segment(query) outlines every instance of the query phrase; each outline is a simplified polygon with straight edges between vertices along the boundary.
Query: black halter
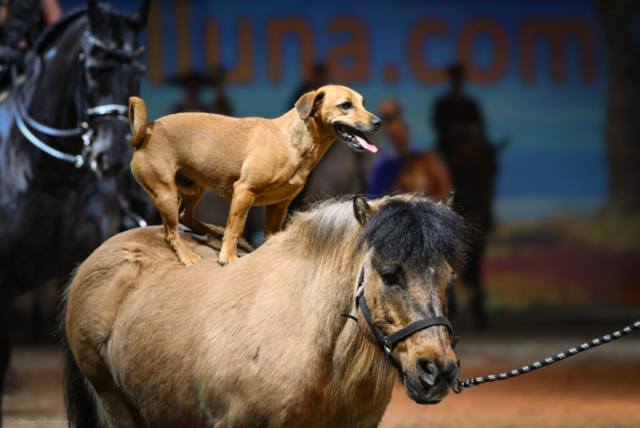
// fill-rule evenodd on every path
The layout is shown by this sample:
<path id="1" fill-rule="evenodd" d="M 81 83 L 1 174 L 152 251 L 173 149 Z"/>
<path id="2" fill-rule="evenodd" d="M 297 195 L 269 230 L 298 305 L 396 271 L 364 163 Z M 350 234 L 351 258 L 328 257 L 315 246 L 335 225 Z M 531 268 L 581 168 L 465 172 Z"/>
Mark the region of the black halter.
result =
<path id="1" fill-rule="evenodd" d="M 357 295 L 355 299 L 356 309 L 360 309 L 366 322 L 376 339 L 386 358 L 402 373 L 399 364 L 393 356 L 392 352 L 396 344 L 417 332 L 433 326 L 442 325 L 446 327 L 450 334 L 451 340 L 451 347 L 455 348 L 459 338 L 455 336 L 452 326 L 446 317 L 438 316 L 429 318 L 418 321 L 407 326 L 389 336 L 385 336 L 379 327 L 375 324 L 364 295 L 364 266 L 361 271 L 358 284 Z"/>

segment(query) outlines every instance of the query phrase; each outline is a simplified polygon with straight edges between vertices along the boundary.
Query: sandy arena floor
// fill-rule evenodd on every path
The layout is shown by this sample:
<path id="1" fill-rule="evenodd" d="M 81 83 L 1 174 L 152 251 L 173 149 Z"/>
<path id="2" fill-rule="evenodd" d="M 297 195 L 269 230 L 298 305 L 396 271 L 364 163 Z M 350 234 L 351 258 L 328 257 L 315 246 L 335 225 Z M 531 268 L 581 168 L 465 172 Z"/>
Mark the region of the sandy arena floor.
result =
<path id="1" fill-rule="evenodd" d="M 632 336 L 522 377 L 467 390 L 460 395 L 452 394 L 437 406 L 419 406 L 409 399 L 401 385 L 397 385 L 391 403 L 381 424 L 384 428 L 438 427 L 640 427 L 640 338 Z M 66 426 L 60 386 L 61 382 L 58 350 L 52 346 L 21 346 L 14 350 L 9 390 L 5 397 L 5 428 Z M 539 339 L 503 340 L 492 337 L 479 336 L 461 342 L 457 351 L 462 361 L 462 378 L 497 373 L 520 366 L 580 343 L 581 338 L 554 337 L 543 341 Z"/>

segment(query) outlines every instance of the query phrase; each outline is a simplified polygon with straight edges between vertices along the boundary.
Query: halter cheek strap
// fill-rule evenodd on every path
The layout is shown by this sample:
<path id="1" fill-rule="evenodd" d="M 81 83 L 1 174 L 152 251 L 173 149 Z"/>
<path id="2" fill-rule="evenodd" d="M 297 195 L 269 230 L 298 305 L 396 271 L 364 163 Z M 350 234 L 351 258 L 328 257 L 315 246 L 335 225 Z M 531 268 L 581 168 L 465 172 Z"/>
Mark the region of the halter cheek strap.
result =
<path id="1" fill-rule="evenodd" d="M 455 335 L 451 324 L 445 317 L 439 316 L 424 319 L 411 324 L 394 333 L 386 337 L 379 327 L 373 322 L 373 318 L 364 296 L 364 266 L 360 274 L 358 286 L 358 294 L 356 298 L 356 310 L 360 309 L 366 322 L 376 339 L 385 356 L 397 369 L 399 366 L 392 354 L 392 352 L 396 344 L 404 340 L 408 337 L 422 330 L 435 326 L 442 325 L 446 327 L 450 335 L 451 341 L 451 347 L 454 349 L 459 339 Z"/>

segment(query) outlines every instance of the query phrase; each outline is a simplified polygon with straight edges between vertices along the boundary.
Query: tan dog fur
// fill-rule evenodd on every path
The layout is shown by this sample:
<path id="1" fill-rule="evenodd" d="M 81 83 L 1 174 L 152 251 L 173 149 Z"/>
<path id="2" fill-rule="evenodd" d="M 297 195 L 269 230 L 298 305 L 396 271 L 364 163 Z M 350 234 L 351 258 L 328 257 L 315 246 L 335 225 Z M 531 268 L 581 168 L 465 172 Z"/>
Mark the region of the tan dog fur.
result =
<path id="1" fill-rule="evenodd" d="M 364 109 L 362 96 L 349 88 L 330 85 L 303 95 L 292 110 L 277 119 L 248 118 L 240 119 L 205 113 L 185 113 L 166 116 L 148 124 L 145 104 L 139 97 L 130 98 L 130 120 L 133 133 L 132 146 L 134 153 L 131 165 L 132 173 L 160 211 L 164 227 L 164 239 L 177 255 L 182 263 L 187 266 L 200 260 L 200 256 L 189 250 L 180 239 L 178 228 L 179 221 L 199 234 L 211 234 L 211 226 L 194 218 L 195 207 L 209 187 L 232 202 L 219 259 L 220 265 L 237 260 L 236 249 L 250 206 L 266 206 L 265 237 L 281 230 L 291 200 L 302 190 L 308 175 L 338 136 L 333 126 L 338 122 L 368 133 L 379 129 L 380 120 Z M 343 108 L 348 102 L 352 108 Z"/>
<path id="2" fill-rule="evenodd" d="M 287 229 L 224 269 L 217 264 L 217 252 L 185 236 L 185 245 L 204 259 L 185 271 L 164 243 L 160 227 L 139 228 L 117 235 L 103 244 L 81 265 L 63 300 L 68 345 L 109 427 L 347 427 L 377 427 L 392 395 L 396 371 L 384 358 L 360 311 L 356 311 L 354 303 L 361 266 L 366 266 L 365 290 L 375 320 L 396 319 L 396 330 L 420 319 L 433 307 L 447 308 L 446 287 L 451 279 L 450 267 L 446 263 L 431 270 L 406 271 L 410 279 L 404 299 L 390 293 L 377 272 L 381 261 L 375 250 L 358 245 L 358 236 L 371 211 L 354 216 L 354 204 L 349 200 L 328 202 L 311 211 L 295 215 Z M 445 329 L 422 330 L 397 346 L 393 353 L 402 363 L 406 379 L 415 369 L 417 359 L 430 356 L 444 362 L 457 360 Z M 376 210 L 388 202 L 418 198 L 409 194 L 369 202 L 361 210 Z M 343 312 L 358 317 L 360 325 L 339 315 Z M 214 247 L 219 247 L 220 239 L 208 241 Z"/>

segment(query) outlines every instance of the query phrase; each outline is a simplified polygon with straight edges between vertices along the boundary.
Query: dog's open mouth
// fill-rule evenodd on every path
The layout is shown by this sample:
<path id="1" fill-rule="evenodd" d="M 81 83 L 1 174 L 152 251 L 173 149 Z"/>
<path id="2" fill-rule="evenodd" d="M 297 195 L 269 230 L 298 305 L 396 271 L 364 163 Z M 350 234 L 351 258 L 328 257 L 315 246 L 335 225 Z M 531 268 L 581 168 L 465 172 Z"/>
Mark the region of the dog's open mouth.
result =
<path id="1" fill-rule="evenodd" d="M 367 150 L 373 153 L 377 152 L 377 147 L 369 142 L 364 134 L 360 131 L 343 123 L 335 123 L 333 127 L 339 139 L 349 145 L 353 149 L 357 151 L 362 151 Z"/>

